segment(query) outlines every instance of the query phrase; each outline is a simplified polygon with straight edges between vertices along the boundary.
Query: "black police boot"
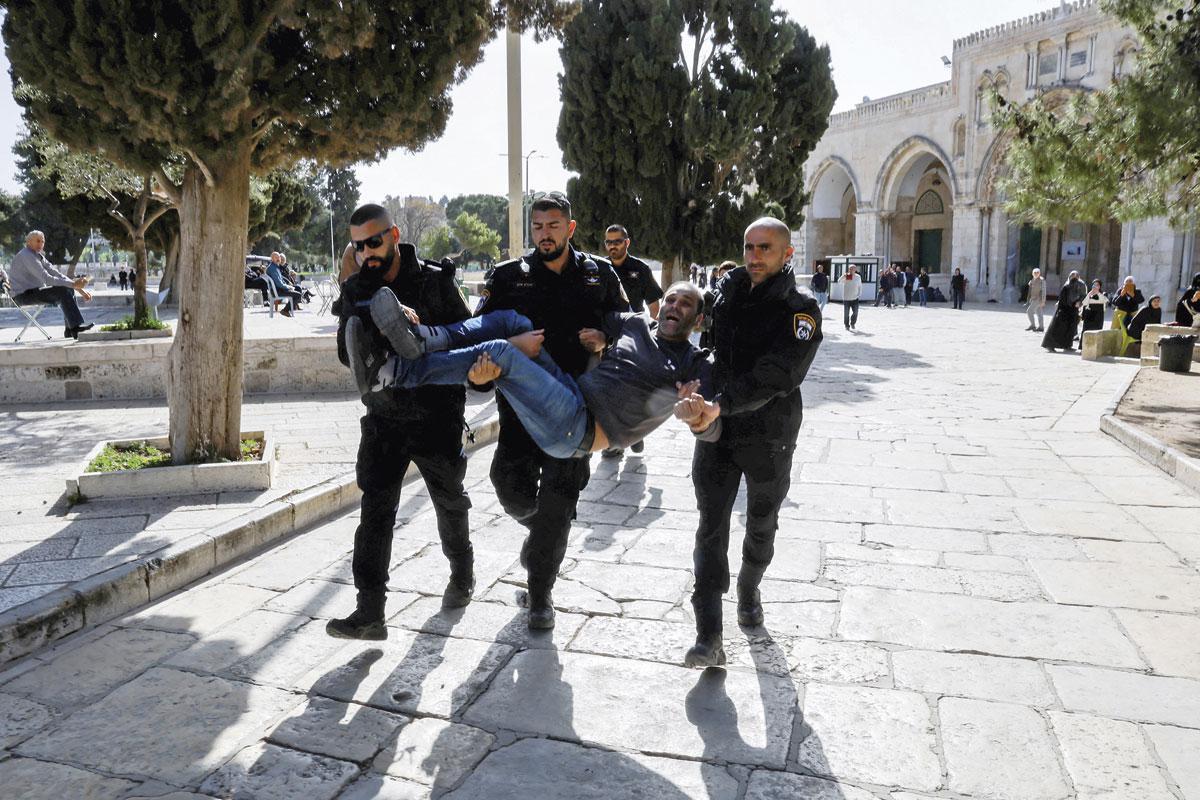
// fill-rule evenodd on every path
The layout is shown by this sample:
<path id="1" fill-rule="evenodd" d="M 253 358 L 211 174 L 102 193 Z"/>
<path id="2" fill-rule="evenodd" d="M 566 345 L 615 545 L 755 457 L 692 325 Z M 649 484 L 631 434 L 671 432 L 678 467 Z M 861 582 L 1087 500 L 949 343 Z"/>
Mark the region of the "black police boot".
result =
<path id="1" fill-rule="evenodd" d="M 548 630 L 553 628 L 555 624 L 555 614 L 550 591 L 535 593 L 530 593 L 528 597 L 528 628 L 535 630 Z"/>
<path id="2" fill-rule="evenodd" d="M 624 452 L 623 448 L 607 448 L 602 451 L 602 459 L 618 459 L 622 457 Z"/>
<path id="3" fill-rule="evenodd" d="M 449 609 L 466 607 L 471 601 L 475 583 L 473 572 L 473 558 L 470 555 L 451 561 L 451 575 L 443 594 L 441 607 Z"/>
<path id="4" fill-rule="evenodd" d="M 638 454 L 642 453 L 644 450 L 644 440 L 640 440 L 634 443 L 630 447 L 630 449 L 633 453 Z"/>
<path id="5" fill-rule="evenodd" d="M 378 641 L 387 639 L 387 633 L 384 621 L 384 598 L 364 598 L 360 596 L 356 609 L 347 618 L 331 619 L 326 626 L 327 635 L 337 638 Z"/>
<path id="6" fill-rule="evenodd" d="M 761 626 L 764 621 L 764 616 L 758 584 L 762 574 L 752 575 L 745 575 L 745 568 L 739 576 L 737 587 L 738 604 L 737 613 L 738 625 L 745 627 L 754 627 Z"/>
<path id="7" fill-rule="evenodd" d="M 404 312 L 401 304 L 392 290 L 387 287 L 382 287 L 373 294 L 370 306 L 371 317 L 380 331 L 389 342 L 398 356 L 405 359 L 416 359 L 423 355 L 424 349 L 412 328 L 412 323 Z"/>
<path id="8" fill-rule="evenodd" d="M 723 646 L 721 634 L 716 634 L 705 637 L 698 637 L 697 641 L 686 653 L 684 659 L 684 666 L 691 668 L 702 668 L 722 666 L 726 664 L 726 656 Z"/>

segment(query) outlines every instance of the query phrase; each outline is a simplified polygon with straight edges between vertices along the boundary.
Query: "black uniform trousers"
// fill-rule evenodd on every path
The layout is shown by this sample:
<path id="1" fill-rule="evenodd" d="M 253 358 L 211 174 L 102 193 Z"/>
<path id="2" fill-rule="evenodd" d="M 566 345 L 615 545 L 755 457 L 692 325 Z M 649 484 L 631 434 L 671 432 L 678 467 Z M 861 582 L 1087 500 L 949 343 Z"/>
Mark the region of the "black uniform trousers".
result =
<path id="1" fill-rule="evenodd" d="M 742 567 L 738 579 L 755 587 L 773 558 L 779 510 L 790 487 L 794 447 L 743 444 L 734 448 L 720 443 L 697 442 L 694 454 L 692 472 L 700 518 L 694 548 L 695 586 L 692 599 L 700 639 L 719 634 L 721 630 L 721 599 L 730 584 L 728 552 L 732 509 L 744 475 L 747 488 L 747 523 L 742 548 Z"/>
<path id="2" fill-rule="evenodd" d="M 410 438 L 415 425 L 412 421 L 391 419 L 369 413 L 361 419 L 361 436 L 356 465 L 357 482 L 363 492 L 360 523 L 355 532 L 352 570 L 360 607 L 382 614 L 390 565 L 393 534 L 403 479 L 411 462 L 417 464 L 434 505 L 442 551 L 454 567 L 456 559 L 472 556 L 468 523 L 468 511 L 471 505 L 463 484 L 468 462 L 461 448 L 420 446 Z"/>
<path id="3" fill-rule="evenodd" d="M 531 599 L 542 599 L 553 587 L 560 566 L 565 555 L 569 533 L 579 495 L 590 479 L 590 460 L 586 458 L 558 459 L 547 456 L 532 440 L 503 396 L 497 394 L 500 422 L 500 431 L 490 473 L 497 496 L 506 513 L 529 530 L 521 550 L 521 562 L 528 571 L 528 591 Z"/>

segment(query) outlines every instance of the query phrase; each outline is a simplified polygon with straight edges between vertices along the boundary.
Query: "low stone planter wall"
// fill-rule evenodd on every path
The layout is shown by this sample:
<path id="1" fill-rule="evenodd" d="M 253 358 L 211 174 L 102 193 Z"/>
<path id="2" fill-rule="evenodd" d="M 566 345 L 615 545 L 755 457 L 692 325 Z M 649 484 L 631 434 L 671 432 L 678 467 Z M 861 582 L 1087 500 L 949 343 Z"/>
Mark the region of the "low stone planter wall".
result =
<path id="1" fill-rule="evenodd" d="M 1143 332 L 1142 347 L 1140 357 L 1144 365 L 1157 365 L 1159 356 L 1159 341 L 1162 337 L 1174 335 L 1200 335 L 1200 329 L 1163 325 L 1148 325 Z M 1192 358 L 1193 362 L 1200 362 L 1200 340 L 1194 347 Z"/>
<path id="2" fill-rule="evenodd" d="M 68 494 L 81 494 L 84 498 L 120 497 L 151 497 L 234 491 L 270 489 L 276 466 L 274 442 L 261 431 L 241 433 L 241 439 L 255 439 L 264 442 L 261 460 L 158 467 L 99 473 L 86 471 L 88 465 L 108 444 L 127 445 L 145 442 L 164 451 L 170 446 L 166 438 L 109 441 L 99 442 L 87 455 L 78 474 L 66 481 Z"/>
<path id="3" fill-rule="evenodd" d="M 166 398 L 166 374 L 172 339 L 166 338 L 142 340 L 64 343 L 44 346 L 0 348 L 0 403 L 30 403 L 102 399 L 111 400 L 153 399 Z M 243 353 L 244 391 L 248 394 L 276 394 L 350 392 L 356 390 L 350 372 L 337 359 L 335 336 L 327 336 L 246 340 Z"/>
<path id="4" fill-rule="evenodd" d="M 160 330 L 135 330 L 115 331 L 93 330 L 80 333 L 78 337 L 79 341 L 87 342 L 102 341 L 122 341 L 140 339 L 164 339 L 173 337 L 173 330 L 169 328 Z"/>

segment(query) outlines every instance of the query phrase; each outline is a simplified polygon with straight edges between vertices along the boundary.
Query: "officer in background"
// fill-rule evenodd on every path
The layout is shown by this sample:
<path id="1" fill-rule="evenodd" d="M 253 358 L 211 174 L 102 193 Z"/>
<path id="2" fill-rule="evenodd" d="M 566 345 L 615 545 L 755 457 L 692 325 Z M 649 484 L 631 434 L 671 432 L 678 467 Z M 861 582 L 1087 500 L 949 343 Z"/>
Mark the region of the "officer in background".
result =
<path id="1" fill-rule="evenodd" d="M 337 638 L 385 640 L 384 609 L 394 524 L 402 483 L 410 462 L 417 464 L 434 506 L 443 553 L 450 560 L 450 579 L 443 594 L 442 607 L 457 608 L 469 604 L 474 586 L 473 555 L 468 526 L 469 501 L 463 485 L 467 464 L 463 448 L 465 388 L 457 385 L 371 391 L 370 385 L 360 387 L 368 413 L 361 419 L 361 436 L 356 465 L 357 482 L 362 491 L 361 518 L 355 534 L 352 568 L 357 595 L 357 609 L 347 617 L 329 621 L 326 633 Z M 359 269 L 344 280 L 338 307 L 338 358 L 348 366 L 347 337 L 382 337 L 370 319 L 369 304 L 376 291 L 386 286 L 426 324 L 452 324 L 470 316 L 454 281 L 454 264 L 445 260 L 440 265 L 418 259 L 413 244 L 399 242 L 399 230 L 384 207 L 370 203 L 357 209 L 350 218 L 350 234 Z"/>
<path id="2" fill-rule="evenodd" d="M 530 226 L 535 249 L 523 257 L 497 264 L 488 279 L 476 314 L 512 308 L 530 319 L 536 328 L 544 330 L 544 348 L 562 370 L 575 378 L 584 373 L 592 356 L 603 351 L 606 342 L 582 329 L 602 329 L 602 319 L 606 313 L 629 310 L 617 275 L 607 262 L 575 250 L 570 241 L 576 226 L 567 196 L 553 191 L 532 203 Z M 590 476 L 589 459 L 552 459 L 538 448 L 503 395 L 496 396 L 501 426 L 491 468 L 491 479 L 505 512 L 530 530 L 521 550 L 521 561 L 528 573 L 529 628 L 552 629 L 554 620 L 551 592 L 564 554 L 579 495 Z"/>
<path id="3" fill-rule="evenodd" d="M 731 512 L 742 478 L 747 482 L 747 519 L 737 591 L 739 625 L 753 627 L 763 623 L 759 584 L 771 560 L 780 507 L 790 487 L 792 460 L 802 417 L 801 386 L 822 340 L 820 306 L 810 294 L 798 290 L 789 260 L 793 254 L 788 227 L 778 219 L 766 217 L 751 223 L 744 235 L 745 266 L 730 271 L 715 287 L 712 327 L 715 363 L 714 380 L 718 394 L 710 404 L 697 395 L 680 401 L 675 413 L 696 431 L 705 429 L 719 416 L 724 422 L 718 442 L 696 442 L 692 472 L 700 515 L 694 550 L 695 586 L 692 599 L 697 628 L 697 641 L 684 658 L 685 666 L 715 666 L 726 663 L 722 642 L 722 596 L 729 588 L 728 550 Z"/>
<path id="4" fill-rule="evenodd" d="M 604 241 L 605 249 L 610 261 L 620 280 L 631 310 L 639 313 L 648 309 L 651 319 L 657 319 L 660 299 L 665 295 L 650 266 L 644 261 L 629 254 L 630 238 L 626 227 L 614 223 L 607 228 Z M 620 458 L 624 452 L 622 448 L 608 448 L 603 451 L 602 458 Z M 635 453 L 642 453 L 645 442 L 639 441 L 629 447 Z"/>

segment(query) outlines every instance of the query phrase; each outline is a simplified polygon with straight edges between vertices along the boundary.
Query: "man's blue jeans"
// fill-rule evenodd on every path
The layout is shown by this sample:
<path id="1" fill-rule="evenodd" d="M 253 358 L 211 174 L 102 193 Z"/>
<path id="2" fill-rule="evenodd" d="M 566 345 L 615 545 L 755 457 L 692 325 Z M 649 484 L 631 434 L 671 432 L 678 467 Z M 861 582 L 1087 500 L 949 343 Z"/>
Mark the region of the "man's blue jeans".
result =
<path id="1" fill-rule="evenodd" d="M 828 300 L 828 292 L 815 292 L 815 295 L 820 307 L 823 309 L 826 305 Z"/>
<path id="2" fill-rule="evenodd" d="M 452 351 L 428 353 L 416 360 L 398 359 L 394 377 L 396 386 L 406 388 L 435 384 L 457 385 L 466 382 L 468 372 L 480 355 L 487 353 L 503 373 L 495 381 L 497 389 L 506 397 L 535 443 L 549 456 L 561 459 L 584 456 L 579 449 L 588 431 L 588 415 L 582 394 L 575 380 L 561 370 L 544 350 L 534 359 L 530 359 L 508 342 L 506 338 L 534 329 L 528 319 L 513 311 L 497 311 L 443 327 L 450 337 Z"/>
<path id="3" fill-rule="evenodd" d="M 927 294 L 928 290 L 923 287 L 918 287 L 917 291 L 920 306 L 927 306 Z"/>

